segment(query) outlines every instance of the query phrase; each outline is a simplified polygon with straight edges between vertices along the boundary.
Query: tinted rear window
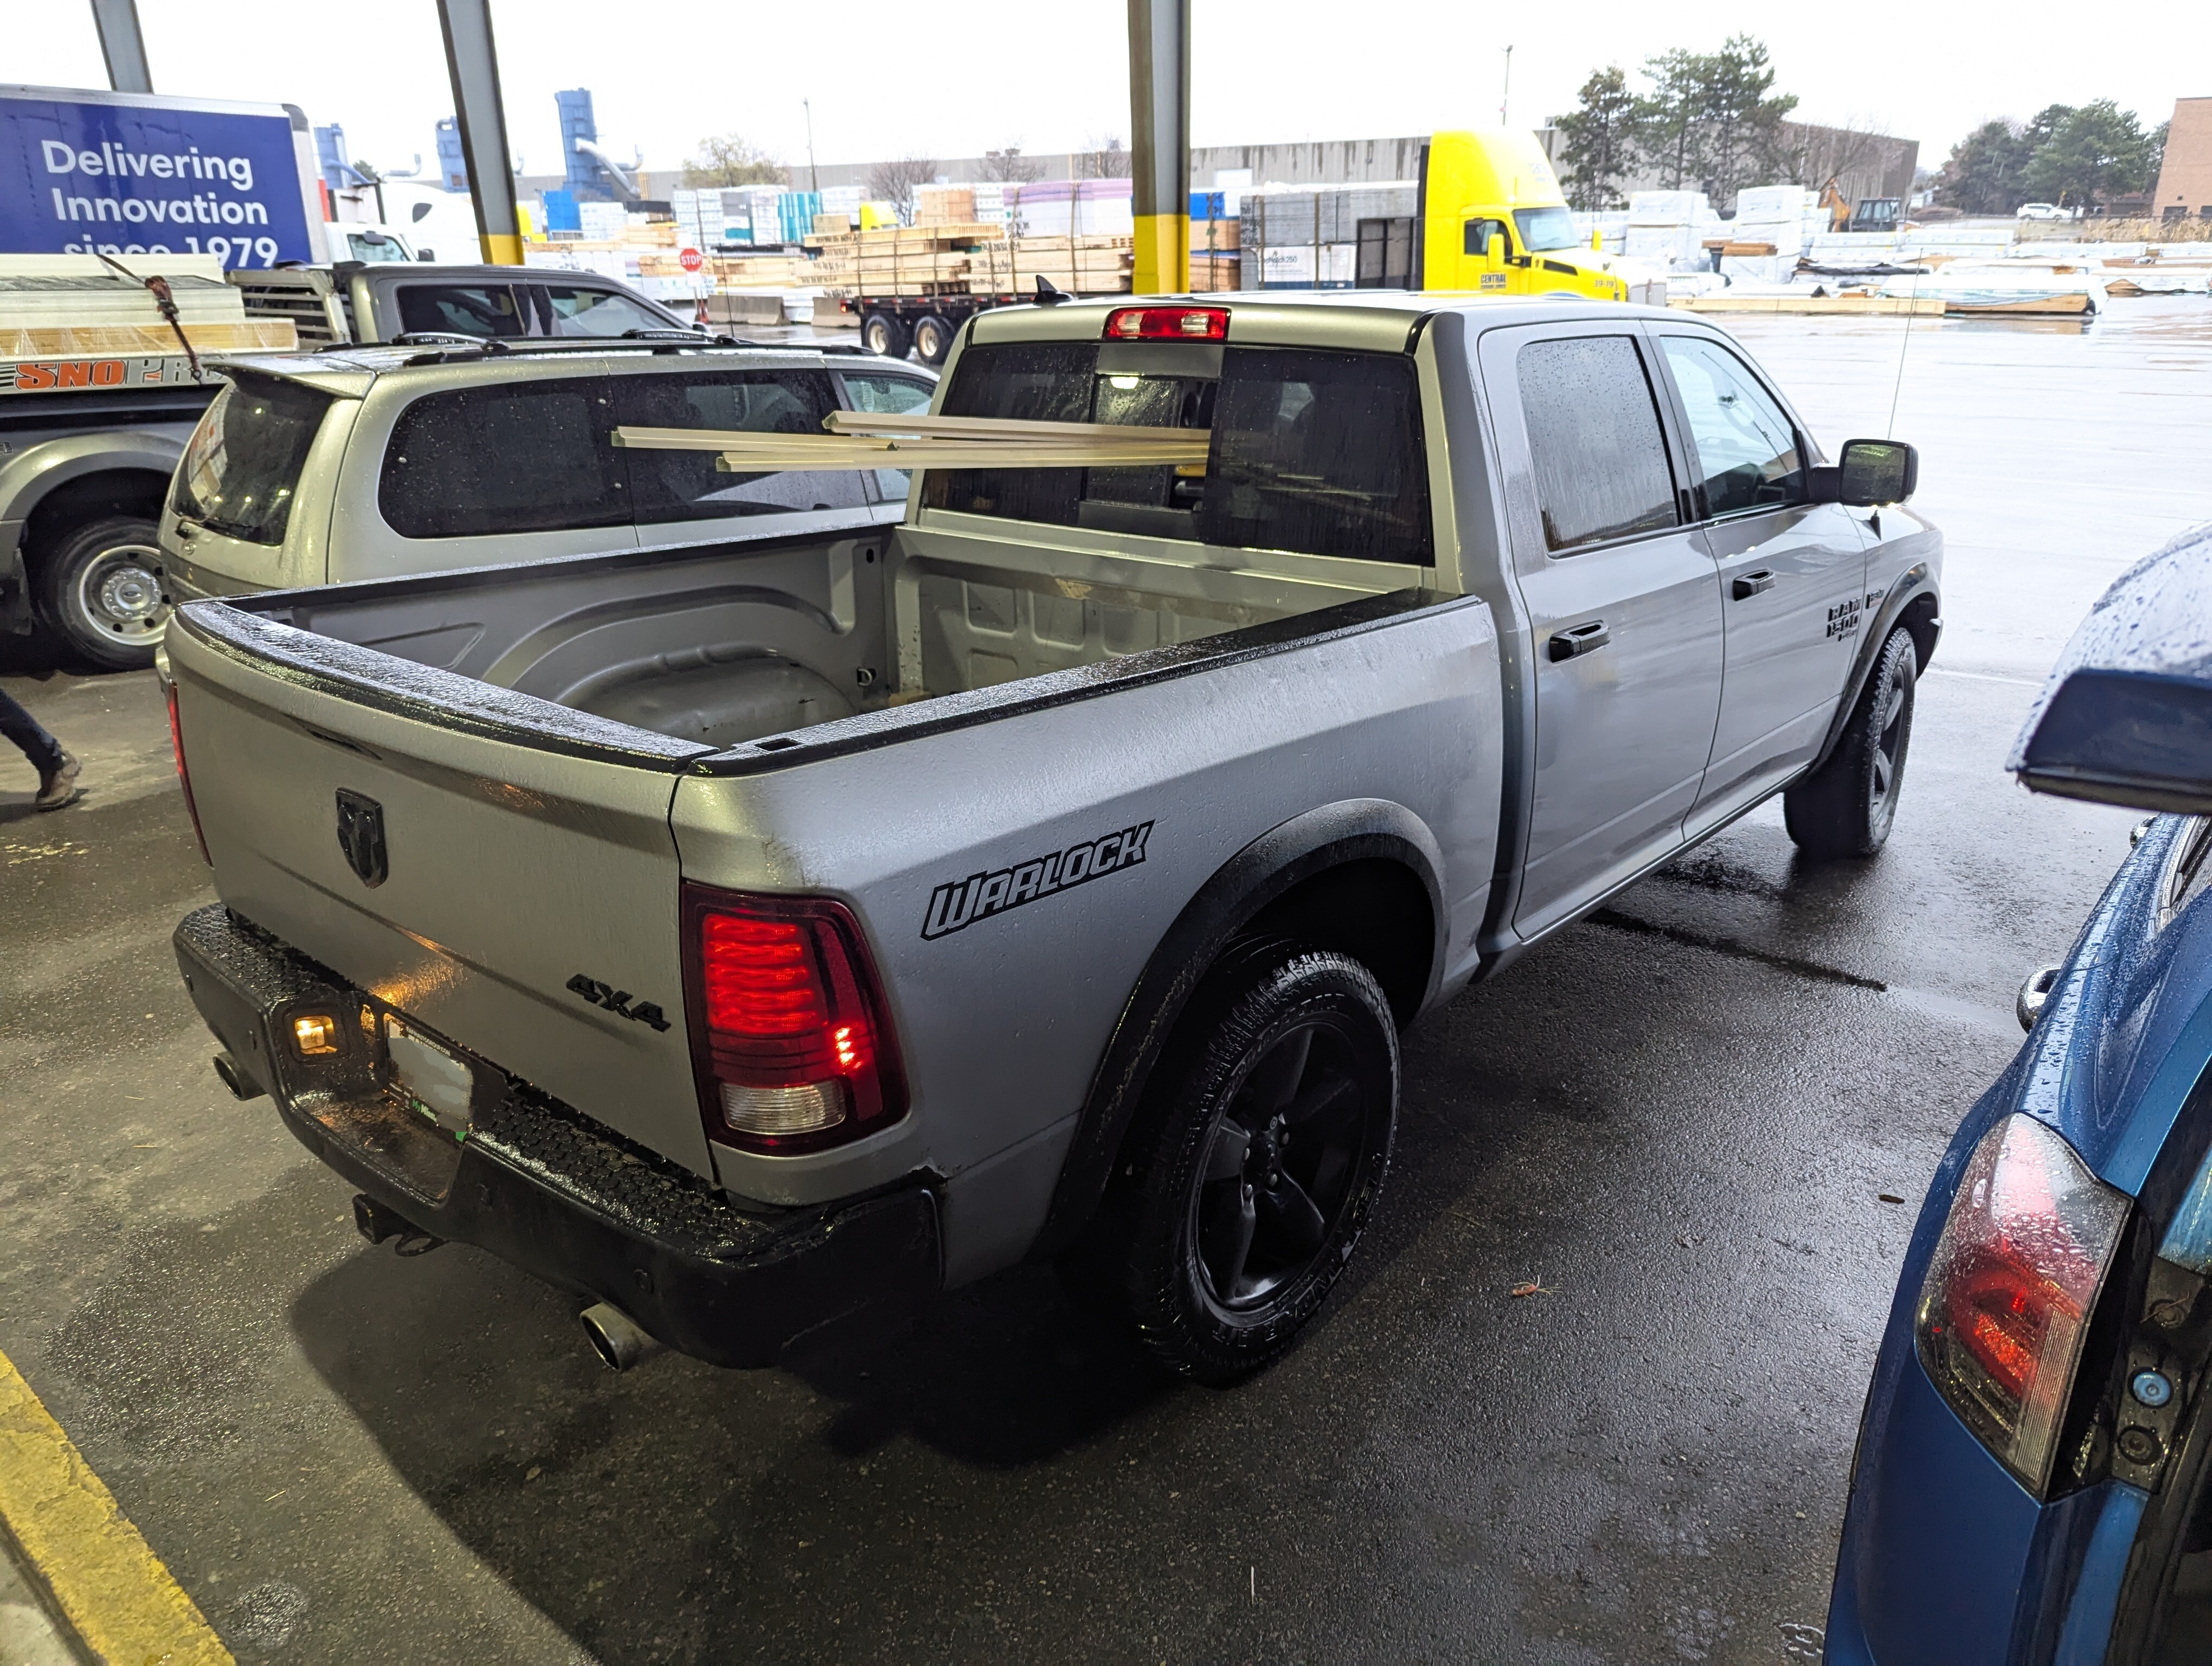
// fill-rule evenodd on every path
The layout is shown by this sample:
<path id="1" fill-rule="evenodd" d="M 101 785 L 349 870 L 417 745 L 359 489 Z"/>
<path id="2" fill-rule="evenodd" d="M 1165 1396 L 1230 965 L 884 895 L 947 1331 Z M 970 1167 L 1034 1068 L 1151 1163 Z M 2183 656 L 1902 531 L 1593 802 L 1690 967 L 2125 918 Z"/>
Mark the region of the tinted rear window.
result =
<path id="1" fill-rule="evenodd" d="M 971 348 L 962 357 L 942 408 L 946 414 L 1210 429 L 1210 458 L 1204 469 L 939 471 L 929 475 L 927 507 L 1061 525 L 1084 525 L 1230 545 L 1421 565 L 1433 564 L 1417 382 L 1410 360 L 1400 355 L 1237 347 L 1224 350 L 1218 383 L 1194 355 L 1188 374 L 1164 354 L 1139 373 L 1101 368 L 1096 344 L 1033 344 Z"/>
<path id="2" fill-rule="evenodd" d="M 1534 342 L 1519 350 L 1516 375 L 1532 456 L 1538 502 L 1547 548 L 1556 553 L 1678 525 L 1674 483 L 1652 390 L 1634 343 L 1625 335 Z"/>
<path id="3" fill-rule="evenodd" d="M 453 333 L 483 337 L 515 337 L 529 333 L 528 323 L 513 288 L 505 284 L 410 284 L 399 287 L 398 299 L 402 331 Z"/>
<path id="4" fill-rule="evenodd" d="M 225 536 L 265 545 L 282 544 L 298 480 L 311 445 L 332 401 L 330 396 L 294 383 L 234 373 L 234 380 L 220 392 L 196 428 L 178 471 L 173 501 L 176 511 Z"/>
<path id="5" fill-rule="evenodd" d="M 388 524 L 404 537 L 423 538 L 513 533 L 625 525 L 630 519 L 616 454 L 606 435 L 606 384 L 597 378 L 476 387 L 426 396 L 405 408 L 393 429 L 379 485 L 379 508 Z"/>

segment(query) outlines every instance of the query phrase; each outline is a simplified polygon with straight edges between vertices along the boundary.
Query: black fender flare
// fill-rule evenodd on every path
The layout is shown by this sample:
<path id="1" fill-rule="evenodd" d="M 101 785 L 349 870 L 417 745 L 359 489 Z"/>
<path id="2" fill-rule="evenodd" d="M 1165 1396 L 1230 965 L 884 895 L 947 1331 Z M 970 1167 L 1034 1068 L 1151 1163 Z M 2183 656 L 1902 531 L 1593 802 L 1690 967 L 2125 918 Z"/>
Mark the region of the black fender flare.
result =
<path id="1" fill-rule="evenodd" d="M 1931 637 L 1925 652 L 1917 652 L 1918 669 L 1923 672 L 1932 657 L 1942 624 L 1940 590 L 1928 562 L 1917 562 L 1888 587 L 1873 627 L 1864 633 L 1848 682 L 1820 750 L 1804 772 L 1808 776 L 1827 763 L 1849 725 L 1866 683 L 1883 646 L 1911 606 L 1923 596 L 1934 599 L 1936 611 L 1930 625 Z"/>
<path id="2" fill-rule="evenodd" d="M 1121 1142 L 1155 1067 L 1191 996 L 1221 952 L 1267 905 L 1310 878 L 1351 862 L 1379 860 L 1397 864 L 1418 878 L 1429 898 L 1433 935 L 1422 997 L 1398 1016 L 1401 1025 L 1435 997 L 1445 959 L 1449 927 L 1439 870 L 1440 851 L 1431 833 L 1408 809 L 1387 800 L 1359 800 L 1322 806 L 1292 818 L 1257 837 L 1229 859 L 1200 887 L 1158 943 L 1127 1000 L 1095 1073 L 1042 1228 L 1029 1255 L 1031 1261 L 1050 1259 L 1074 1244 L 1103 1198 Z"/>

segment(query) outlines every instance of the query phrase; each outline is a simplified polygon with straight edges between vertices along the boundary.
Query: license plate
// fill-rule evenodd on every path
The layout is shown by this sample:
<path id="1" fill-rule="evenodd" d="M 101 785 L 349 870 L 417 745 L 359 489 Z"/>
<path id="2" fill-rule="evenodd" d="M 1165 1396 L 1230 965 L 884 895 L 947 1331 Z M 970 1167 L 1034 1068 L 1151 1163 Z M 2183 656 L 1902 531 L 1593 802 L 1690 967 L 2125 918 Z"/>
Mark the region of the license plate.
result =
<path id="1" fill-rule="evenodd" d="M 472 1125 L 474 1074 L 471 1066 L 450 1050 L 395 1018 L 386 1018 L 386 1041 L 393 1085 L 416 1110 L 463 1139 Z"/>

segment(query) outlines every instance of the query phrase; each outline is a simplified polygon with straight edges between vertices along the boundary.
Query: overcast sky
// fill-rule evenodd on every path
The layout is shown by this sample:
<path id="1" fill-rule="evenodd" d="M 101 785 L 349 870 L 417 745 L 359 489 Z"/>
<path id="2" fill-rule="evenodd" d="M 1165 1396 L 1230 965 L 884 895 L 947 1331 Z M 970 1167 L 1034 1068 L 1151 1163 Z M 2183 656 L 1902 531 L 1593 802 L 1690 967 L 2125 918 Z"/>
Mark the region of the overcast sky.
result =
<path id="1" fill-rule="evenodd" d="M 1533 126 L 1569 107 L 1587 74 L 1607 62 L 1630 69 L 1672 46 L 1708 51 L 1737 30 L 1761 36 L 1803 119 L 1868 125 L 1919 141 L 1928 166 L 1980 119 L 2110 96 L 2155 126 L 2179 96 L 2212 94 L 2212 7 L 2118 6 L 2084 17 L 2023 5 L 2001 27 L 1987 7 L 1779 7 L 1717 0 L 1587 0 L 1528 15 L 1453 0 L 1195 0 L 1193 138 L 1199 144 L 1403 135 L 1496 121 L 1511 43 L 1510 120 Z M 559 172 L 553 91 L 580 85 L 592 89 L 602 143 L 618 157 L 641 148 L 649 167 L 674 167 L 705 133 L 737 131 L 802 167 L 807 155 L 803 99 L 811 99 L 816 154 L 824 162 L 903 155 L 969 155 L 1012 143 L 1036 153 L 1079 148 L 1128 129 L 1124 0 L 1057 0 L 994 5 L 850 0 L 830 5 L 612 6 L 601 0 L 493 0 L 510 147 L 528 173 Z M 264 0 L 137 0 L 157 92 L 301 105 L 315 123 L 341 122 L 355 156 L 392 169 L 433 152 L 433 123 L 452 112 L 434 0 L 381 0 L 369 8 Z M 87 0 L 0 0 L 8 14 L 4 75 L 47 87 L 106 85 Z"/>

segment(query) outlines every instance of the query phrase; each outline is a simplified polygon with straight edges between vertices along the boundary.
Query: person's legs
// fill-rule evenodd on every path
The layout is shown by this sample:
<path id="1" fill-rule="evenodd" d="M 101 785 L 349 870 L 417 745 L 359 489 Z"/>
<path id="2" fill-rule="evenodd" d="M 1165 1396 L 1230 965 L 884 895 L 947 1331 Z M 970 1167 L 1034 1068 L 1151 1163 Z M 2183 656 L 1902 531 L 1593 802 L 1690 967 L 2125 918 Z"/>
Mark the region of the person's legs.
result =
<path id="1" fill-rule="evenodd" d="M 59 743 L 37 722 L 29 712 L 3 689 L 0 689 L 0 734 L 21 749 L 43 778 L 60 769 L 64 754 Z"/>

